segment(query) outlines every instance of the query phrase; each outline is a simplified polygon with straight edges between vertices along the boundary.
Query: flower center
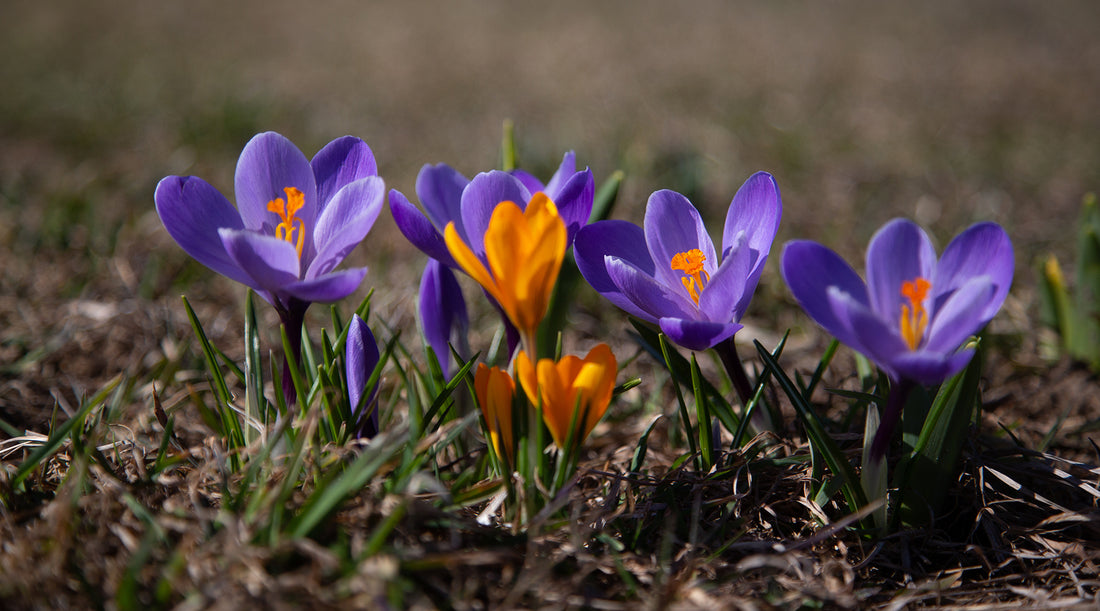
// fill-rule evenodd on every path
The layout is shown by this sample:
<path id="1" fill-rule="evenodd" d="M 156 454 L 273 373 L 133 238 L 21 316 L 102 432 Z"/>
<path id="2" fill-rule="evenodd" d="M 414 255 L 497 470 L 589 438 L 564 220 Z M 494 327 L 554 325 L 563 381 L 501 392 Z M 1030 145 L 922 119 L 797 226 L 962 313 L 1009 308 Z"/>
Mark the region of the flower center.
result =
<path id="1" fill-rule="evenodd" d="M 912 281 L 904 282 L 901 288 L 902 296 L 910 302 L 907 304 L 903 303 L 901 307 L 900 326 L 901 335 L 911 350 L 916 350 L 921 342 L 928 323 L 928 316 L 923 304 L 931 287 L 930 281 L 919 277 Z"/>
<path id="2" fill-rule="evenodd" d="M 267 209 L 276 214 L 283 220 L 275 227 L 276 237 L 295 245 L 299 257 L 301 259 L 304 241 L 304 221 L 294 216 L 304 205 L 304 194 L 295 187 L 288 187 L 284 188 L 287 197 L 285 201 L 281 198 L 275 199 L 268 202 Z M 297 231 L 297 240 L 293 239 L 295 231 Z M 297 221 L 297 226 L 293 225 Z"/>
<path id="3" fill-rule="evenodd" d="M 709 280 L 709 274 L 704 270 L 703 262 L 707 259 L 700 249 L 693 249 L 685 252 L 677 253 L 672 259 L 670 264 L 671 270 L 683 272 L 684 276 L 681 280 L 685 288 L 695 303 L 699 303 L 699 294 Z"/>

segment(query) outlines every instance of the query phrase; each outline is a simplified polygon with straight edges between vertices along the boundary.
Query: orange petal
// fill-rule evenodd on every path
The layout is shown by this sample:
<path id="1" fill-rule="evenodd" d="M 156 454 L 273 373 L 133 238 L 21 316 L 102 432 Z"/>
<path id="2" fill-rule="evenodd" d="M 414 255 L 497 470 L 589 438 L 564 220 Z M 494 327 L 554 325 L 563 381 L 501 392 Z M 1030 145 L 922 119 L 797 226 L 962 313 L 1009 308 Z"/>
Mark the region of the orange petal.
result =
<path id="1" fill-rule="evenodd" d="M 486 423 L 490 439 L 498 456 L 506 455 L 510 462 L 513 458 L 512 402 L 515 388 L 513 379 L 504 371 L 496 367 L 490 368 L 480 362 L 474 380 L 475 392 Z"/>
<path id="2" fill-rule="evenodd" d="M 578 438 L 578 442 L 584 440 L 603 416 L 611 400 L 617 374 L 617 362 L 608 345 L 600 344 L 592 349 L 585 358 L 583 366 L 575 378 L 573 385 L 580 399 L 580 409 L 587 411 L 582 431 Z"/>
<path id="3" fill-rule="evenodd" d="M 557 446 L 564 449 L 568 436 L 570 423 L 574 406 L 573 395 L 570 391 L 570 380 L 563 379 L 559 366 L 550 359 L 541 359 L 536 366 L 539 388 L 539 393 L 542 399 L 543 418 Z M 567 356 L 563 361 L 576 357 Z"/>
<path id="4" fill-rule="evenodd" d="M 458 234 L 453 221 L 444 228 L 444 239 L 448 249 L 457 264 L 499 302 L 500 298 L 500 290 L 493 278 L 479 258 L 466 244 Z"/>

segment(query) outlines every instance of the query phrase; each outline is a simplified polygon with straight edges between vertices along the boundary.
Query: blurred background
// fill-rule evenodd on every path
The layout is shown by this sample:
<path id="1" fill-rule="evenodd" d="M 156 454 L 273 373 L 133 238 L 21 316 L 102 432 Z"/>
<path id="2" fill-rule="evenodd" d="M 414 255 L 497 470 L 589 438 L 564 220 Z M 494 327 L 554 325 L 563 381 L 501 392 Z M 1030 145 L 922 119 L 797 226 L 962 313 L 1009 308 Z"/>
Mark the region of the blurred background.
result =
<path id="1" fill-rule="evenodd" d="M 178 298 L 182 292 L 206 308 L 214 330 L 239 327 L 239 288 L 194 263 L 167 236 L 153 210 L 152 190 L 168 174 L 201 175 L 231 198 L 235 157 L 256 131 L 279 130 L 310 156 L 328 141 L 345 133 L 363 137 L 372 146 L 387 184 L 412 196 L 416 172 L 425 163 L 448 162 L 469 176 L 498 165 L 502 121 L 515 120 L 521 165 L 546 179 L 568 149 L 593 170 L 598 184 L 618 168 L 627 175 L 614 216 L 640 222 L 648 194 L 659 187 L 682 191 L 699 206 L 717 234 L 735 189 L 756 169 L 773 172 L 782 190 L 785 212 L 777 243 L 796 237 L 813 237 L 857 262 L 874 230 L 893 216 L 911 217 L 927 227 L 941 247 L 972 221 L 995 220 L 1006 227 L 1018 246 L 1017 294 L 1028 295 L 1034 257 L 1051 251 L 1068 260 L 1081 196 L 1100 187 L 1100 4 L 1094 2 L 936 1 L 915 3 L 662 1 L 452 2 L 127 1 L 7 0 L 0 7 L 0 254 L 6 263 L 0 279 L 0 360 L 7 385 L 40 397 L 58 378 L 82 381 L 137 368 L 191 340 Z M 372 267 L 362 291 L 374 285 L 381 316 L 395 326 L 411 325 L 411 305 L 424 257 L 403 241 L 386 212 L 349 263 Z M 777 273 L 766 274 L 750 317 L 789 300 Z M 30 374 L 43 378 L 42 389 L 28 388 Z"/>

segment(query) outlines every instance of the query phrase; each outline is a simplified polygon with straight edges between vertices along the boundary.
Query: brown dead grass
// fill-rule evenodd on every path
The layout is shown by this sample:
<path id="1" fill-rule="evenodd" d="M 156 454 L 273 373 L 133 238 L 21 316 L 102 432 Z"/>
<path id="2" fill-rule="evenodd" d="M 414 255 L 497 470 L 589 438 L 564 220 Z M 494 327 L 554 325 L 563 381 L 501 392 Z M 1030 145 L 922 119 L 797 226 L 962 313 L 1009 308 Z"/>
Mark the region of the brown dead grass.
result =
<path id="1" fill-rule="evenodd" d="M 288 2 L 105 3 L 6 3 L 0 10 L 0 77 L 9 85 L 0 100 L 0 208 L 11 221 L 0 224 L 0 418 L 30 432 L 45 433 L 89 394 L 120 373 L 140 380 L 124 424 L 97 433 L 115 473 L 77 459 L 66 446 L 36 478 L 34 491 L 0 514 L 0 599 L 10 608 L 110 608 L 128 587 L 146 605 L 159 586 L 170 590 L 166 605 L 179 608 L 381 608 L 395 598 L 414 608 L 952 608 L 1094 608 L 1098 587 L 1095 424 L 1100 417 L 1094 373 L 1041 356 L 1030 264 L 1048 250 L 1067 260 L 1081 195 L 1100 186 L 1100 122 L 1091 101 L 1100 98 L 1100 54 L 1095 3 L 939 2 L 887 7 L 859 1 L 816 5 L 636 2 L 414 6 L 346 3 L 319 8 Z M 399 499 L 371 486 L 340 511 L 333 528 L 358 550 L 369 530 L 402 502 L 408 509 L 383 552 L 348 569 L 323 540 L 256 546 L 244 526 L 220 513 L 220 444 L 185 403 L 189 384 L 202 384 L 189 326 L 177 296 L 186 292 L 214 341 L 237 358 L 241 324 L 238 288 L 189 262 L 161 229 L 150 202 L 154 183 L 165 174 L 196 173 L 229 192 L 236 153 L 254 131 L 281 130 L 311 153 L 330 138 L 353 132 L 372 144 L 388 184 L 410 194 L 420 164 L 445 160 L 469 174 L 494 165 L 502 119 L 516 120 L 524 161 L 542 173 L 572 147 L 600 180 L 618 167 L 628 172 L 616 217 L 637 220 L 652 189 L 668 187 L 688 193 L 711 219 L 719 219 L 734 190 L 753 169 L 769 169 L 778 178 L 787 211 L 778 241 L 812 236 L 856 261 L 873 230 L 896 214 L 926 224 L 942 244 L 969 222 L 993 219 L 1005 225 L 1018 248 L 1017 290 L 994 326 L 983 418 L 938 529 L 869 542 L 844 529 L 842 513 L 807 500 L 807 468 L 751 463 L 729 455 L 726 470 L 706 478 L 671 466 L 676 454 L 660 424 L 643 474 L 627 473 L 627 449 L 648 422 L 621 422 L 600 429 L 566 505 L 572 518 L 522 538 L 441 506 L 430 491 Z M 423 261 L 384 217 L 353 260 L 370 265 L 378 316 L 396 328 L 414 329 L 409 297 Z M 776 274 L 768 274 L 760 287 L 749 321 L 764 334 L 794 327 L 790 362 L 810 365 L 821 342 L 793 306 Z M 141 483 L 162 432 L 151 410 L 154 384 L 177 417 L 178 454 L 190 459 L 153 485 Z M 589 294 L 577 314 L 578 334 L 585 342 L 627 325 Z M 807 452 L 794 427 L 768 451 L 785 457 Z M 23 452 L 0 459 L 0 479 L 8 478 Z M 124 582 L 131 563 L 142 564 L 135 583 Z M 631 553 L 613 546 L 639 538 Z"/>

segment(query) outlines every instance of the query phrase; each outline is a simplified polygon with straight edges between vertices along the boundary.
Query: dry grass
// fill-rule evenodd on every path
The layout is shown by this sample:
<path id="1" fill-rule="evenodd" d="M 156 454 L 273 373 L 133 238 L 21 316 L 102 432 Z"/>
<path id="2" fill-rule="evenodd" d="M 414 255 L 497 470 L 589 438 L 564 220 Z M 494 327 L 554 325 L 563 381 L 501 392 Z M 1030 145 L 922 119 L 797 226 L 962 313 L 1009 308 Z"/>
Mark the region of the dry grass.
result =
<path id="1" fill-rule="evenodd" d="M 121 373 L 136 382 L 114 424 L 87 433 L 102 458 L 66 444 L 0 514 L 0 596 L 9 608 L 171 607 L 180 608 L 518 608 L 1094 608 L 1099 584 L 1095 375 L 1042 354 L 1030 264 L 1041 253 L 1071 254 L 1069 235 L 1083 194 L 1100 186 L 1100 47 L 1094 32 L 1100 11 L 1094 3 L 941 2 L 886 7 L 864 1 L 811 5 L 654 2 L 398 5 L 344 3 L 307 8 L 293 2 L 8 3 L 0 7 L 0 140 L 0 256 L 0 419 L 40 435 L 78 409 L 81 399 Z M 619 167 L 628 173 L 616 217 L 639 221 L 647 194 L 665 186 L 685 192 L 716 220 L 741 181 L 757 168 L 777 175 L 786 212 L 778 241 L 812 236 L 855 260 L 874 229 L 895 215 L 916 218 L 943 243 L 972 220 L 995 220 L 1006 226 L 1017 247 L 1018 273 L 1013 297 L 994 325 L 982 433 L 974 437 L 937 530 L 902 532 L 877 542 L 860 536 L 834 504 L 818 507 L 807 497 L 810 475 L 804 442 L 793 425 L 759 456 L 728 455 L 721 470 L 705 476 L 678 467 L 667 421 L 657 427 L 643 472 L 628 472 L 633 442 L 649 422 L 632 410 L 598 430 L 576 484 L 561 501 L 570 519 L 543 523 L 527 536 L 478 523 L 474 512 L 452 508 L 427 478 L 399 491 L 368 485 L 314 539 L 257 543 L 252 524 L 222 509 L 222 493 L 236 484 L 222 470 L 224 448 L 189 406 L 189 392 L 203 387 L 200 363 L 178 295 L 186 292 L 214 341 L 238 359 L 242 319 L 238 288 L 187 259 L 160 227 L 150 196 L 157 180 L 167 174 L 198 174 L 228 192 L 239 147 L 257 130 L 285 132 L 309 154 L 333 137 L 352 132 L 372 144 L 388 185 L 409 194 L 420 165 L 445 160 L 468 174 L 494 166 L 502 119 L 516 120 L 524 164 L 542 174 L 569 148 L 602 179 Z M 377 316 L 395 328 L 415 330 L 410 297 L 423 260 L 384 217 L 353 258 L 370 266 Z M 759 290 L 749 320 L 764 335 L 794 327 L 791 367 L 812 363 L 822 342 L 792 304 L 777 274 L 768 273 Z M 626 328 L 616 312 L 586 294 L 576 313 L 578 343 Z M 152 408 L 154 386 L 177 419 L 173 451 L 184 462 L 150 480 L 163 429 Z M 380 523 L 399 515 L 380 552 L 353 564 Z M 0 454 L 0 486 L 5 488 L 25 451 Z M 302 504 L 307 486 L 288 501 L 292 509 Z"/>

